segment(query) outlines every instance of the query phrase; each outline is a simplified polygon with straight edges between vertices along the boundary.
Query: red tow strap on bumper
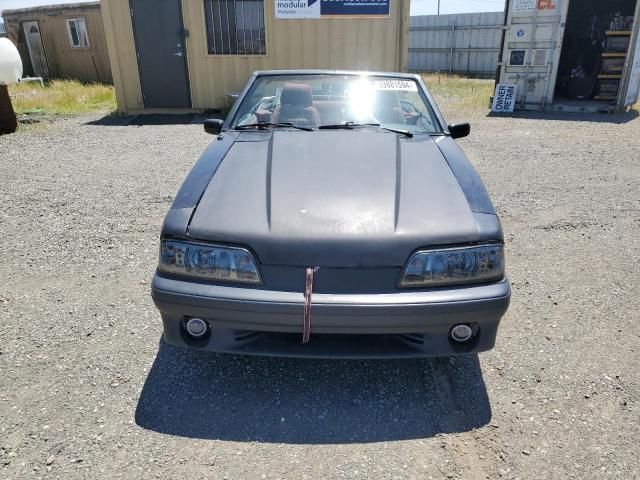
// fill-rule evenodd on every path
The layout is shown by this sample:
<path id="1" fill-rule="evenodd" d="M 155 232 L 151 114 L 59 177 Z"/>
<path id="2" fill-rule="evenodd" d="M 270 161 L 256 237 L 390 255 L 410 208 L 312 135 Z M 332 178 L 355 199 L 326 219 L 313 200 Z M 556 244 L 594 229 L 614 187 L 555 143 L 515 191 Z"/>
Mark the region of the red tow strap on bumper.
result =
<path id="1" fill-rule="evenodd" d="M 318 267 L 307 267 L 306 272 L 305 293 L 303 329 L 302 345 L 308 343 L 310 339 L 311 327 L 311 305 L 313 289 L 314 274 Z"/>

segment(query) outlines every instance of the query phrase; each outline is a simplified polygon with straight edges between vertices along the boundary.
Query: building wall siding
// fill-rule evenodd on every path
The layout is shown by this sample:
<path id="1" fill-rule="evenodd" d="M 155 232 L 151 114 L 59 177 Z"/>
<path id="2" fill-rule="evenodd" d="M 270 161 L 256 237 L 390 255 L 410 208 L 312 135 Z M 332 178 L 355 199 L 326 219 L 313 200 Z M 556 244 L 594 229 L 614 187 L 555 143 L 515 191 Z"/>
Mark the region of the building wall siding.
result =
<path id="1" fill-rule="evenodd" d="M 208 55 L 203 0 L 182 0 L 184 27 L 190 32 L 186 42 L 193 109 L 222 108 L 229 105 L 226 94 L 239 92 L 253 71 L 271 69 L 295 69 L 302 68 L 397 71 L 406 69 L 409 19 L 409 0 L 392 0 L 390 18 L 341 18 L 310 20 L 276 20 L 274 1 L 265 0 L 265 19 L 267 54 L 263 56 Z M 142 108 L 140 84 L 128 0 L 102 0 L 105 28 L 110 50 L 120 111 L 131 113 Z"/>
<path id="2" fill-rule="evenodd" d="M 10 14 L 5 17 L 9 38 L 17 45 L 25 66 L 25 72 L 28 74 L 32 72 L 29 56 L 21 26 L 24 21 L 39 21 L 41 35 L 47 58 L 51 78 L 63 78 L 111 83 L 112 77 L 100 7 L 63 9 L 56 11 L 47 10 L 40 12 L 33 12 Z M 72 48 L 69 39 L 66 20 L 73 18 L 85 18 L 90 47 L 86 48 Z"/>
<path id="3" fill-rule="evenodd" d="M 136 54 L 135 44 L 129 4 L 129 0 L 102 0 L 101 4 L 102 8 L 104 28 L 111 66 L 119 113 L 141 110 L 143 106 L 142 94 Z"/>

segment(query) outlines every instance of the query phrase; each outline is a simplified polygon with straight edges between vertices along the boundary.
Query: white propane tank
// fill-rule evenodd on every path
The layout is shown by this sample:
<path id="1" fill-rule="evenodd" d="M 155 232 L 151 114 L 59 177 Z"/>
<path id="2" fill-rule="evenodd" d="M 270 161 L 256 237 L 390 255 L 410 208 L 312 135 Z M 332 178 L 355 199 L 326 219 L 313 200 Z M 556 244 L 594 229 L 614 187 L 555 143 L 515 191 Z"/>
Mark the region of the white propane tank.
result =
<path id="1" fill-rule="evenodd" d="M 18 83 L 22 77 L 23 71 L 22 61 L 18 51 L 12 41 L 7 38 L 0 38 L 0 84 L 11 84 Z"/>

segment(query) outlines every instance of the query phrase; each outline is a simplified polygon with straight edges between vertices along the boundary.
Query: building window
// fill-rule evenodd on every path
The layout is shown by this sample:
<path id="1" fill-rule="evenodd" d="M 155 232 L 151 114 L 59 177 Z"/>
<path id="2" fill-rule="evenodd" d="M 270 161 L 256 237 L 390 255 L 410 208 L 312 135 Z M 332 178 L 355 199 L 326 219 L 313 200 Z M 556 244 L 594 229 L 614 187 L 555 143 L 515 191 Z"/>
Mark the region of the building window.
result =
<path id="1" fill-rule="evenodd" d="M 216 55 L 266 55 L 266 49 L 264 11 L 264 0 L 204 0 L 208 48 L 208 53 Z"/>
<path id="2" fill-rule="evenodd" d="M 71 46 L 75 48 L 85 48 L 89 47 L 89 41 L 84 18 L 80 18 L 76 19 L 67 19 L 67 25 L 68 33 Z"/>

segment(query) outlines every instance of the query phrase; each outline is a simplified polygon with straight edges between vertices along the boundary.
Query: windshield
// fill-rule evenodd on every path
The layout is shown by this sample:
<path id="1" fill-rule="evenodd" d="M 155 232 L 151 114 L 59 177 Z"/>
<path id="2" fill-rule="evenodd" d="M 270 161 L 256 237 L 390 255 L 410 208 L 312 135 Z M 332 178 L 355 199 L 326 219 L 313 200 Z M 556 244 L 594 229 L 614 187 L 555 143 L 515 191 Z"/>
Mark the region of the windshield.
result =
<path id="1" fill-rule="evenodd" d="M 308 75 L 297 75 L 261 76 L 257 78 L 239 106 L 230 128 L 247 127 L 264 123 L 270 128 L 289 125 L 314 129 L 329 126 L 343 125 L 353 127 L 371 124 L 393 129 L 400 129 L 414 134 L 442 132 L 428 99 L 414 80 L 394 77 L 345 75 Z"/>

